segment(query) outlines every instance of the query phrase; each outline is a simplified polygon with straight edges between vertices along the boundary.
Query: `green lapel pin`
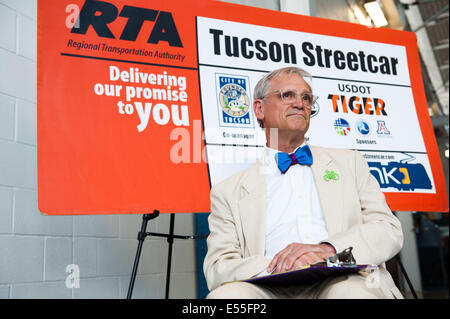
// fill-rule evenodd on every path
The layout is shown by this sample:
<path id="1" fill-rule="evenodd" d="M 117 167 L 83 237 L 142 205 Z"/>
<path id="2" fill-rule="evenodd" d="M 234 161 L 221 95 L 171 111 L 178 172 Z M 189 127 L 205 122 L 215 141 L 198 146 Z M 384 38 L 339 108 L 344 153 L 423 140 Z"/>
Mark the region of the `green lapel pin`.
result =
<path id="1" fill-rule="evenodd" d="M 332 170 L 325 170 L 325 175 L 323 176 L 324 180 L 328 182 L 328 181 L 333 180 L 338 181 L 340 177 L 338 173 L 337 173 Z"/>

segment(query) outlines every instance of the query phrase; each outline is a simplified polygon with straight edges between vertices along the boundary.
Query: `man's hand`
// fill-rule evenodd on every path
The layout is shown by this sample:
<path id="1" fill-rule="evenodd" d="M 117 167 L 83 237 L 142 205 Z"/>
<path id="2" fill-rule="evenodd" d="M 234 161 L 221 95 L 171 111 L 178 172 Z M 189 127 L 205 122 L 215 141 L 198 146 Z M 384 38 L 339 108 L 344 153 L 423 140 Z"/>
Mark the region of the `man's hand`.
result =
<path id="1" fill-rule="evenodd" d="M 267 271 L 270 273 L 277 273 L 291 270 L 303 267 L 304 266 L 324 261 L 331 256 L 335 255 L 336 251 L 332 245 L 324 243 L 316 245 L 312 244 L 308 244 L 292 243 L 275 255 L 268 267 Z"/>

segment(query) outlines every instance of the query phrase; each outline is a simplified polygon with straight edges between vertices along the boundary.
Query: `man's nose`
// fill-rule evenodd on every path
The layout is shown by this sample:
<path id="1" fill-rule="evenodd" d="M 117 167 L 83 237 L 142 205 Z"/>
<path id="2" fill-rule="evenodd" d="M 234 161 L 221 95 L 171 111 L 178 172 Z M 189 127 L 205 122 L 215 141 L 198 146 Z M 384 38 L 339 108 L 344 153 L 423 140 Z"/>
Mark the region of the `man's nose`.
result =
<path id="1" fill-rule="evenodd" d="M 300 108 L 304 108 L 304 102 L 301 98 L 301 96 L 299 96 L 292 102 L 291 103 L 292 107 Z"/>

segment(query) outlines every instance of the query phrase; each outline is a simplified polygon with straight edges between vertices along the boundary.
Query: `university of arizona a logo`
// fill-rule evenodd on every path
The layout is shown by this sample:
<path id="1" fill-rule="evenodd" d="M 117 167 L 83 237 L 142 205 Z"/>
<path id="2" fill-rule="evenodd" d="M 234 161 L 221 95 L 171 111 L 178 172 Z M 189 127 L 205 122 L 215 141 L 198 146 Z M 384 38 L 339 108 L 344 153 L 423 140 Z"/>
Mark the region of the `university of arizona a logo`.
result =
<path id="1" fill-rule="evenodd" d="M 249 82 L 248 77 L 222 74 L 216 74 L 216 84 L 218 99 L 219 122 L 220 126 L 237 127 L 254 127 L 251 112 L 251 107 L 249 95 Z"/>
<path id="2" fill-rule="evenodd" d="M 387 127 L 386 124 L 384 120 L 378 120 L 377 122 L 378 124 L 377 133 L 379 137 L 390 137 L 391 135 L 391 133 Z"/>

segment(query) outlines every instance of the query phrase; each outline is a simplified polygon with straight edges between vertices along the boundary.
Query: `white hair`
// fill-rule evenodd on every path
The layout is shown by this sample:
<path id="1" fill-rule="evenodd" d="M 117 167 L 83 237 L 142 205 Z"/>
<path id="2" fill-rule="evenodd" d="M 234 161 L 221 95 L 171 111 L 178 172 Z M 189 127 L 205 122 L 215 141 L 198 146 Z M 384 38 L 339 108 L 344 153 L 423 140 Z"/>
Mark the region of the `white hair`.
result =
<path id="1" fill-rule="evenodd" d="M 274 70 L 264 75 L 258 82 L 255 87 L 253 96 L 254 100 L 257 99 L 264 99 L 267 94 L 271 84 L 271 81 L 276 77 L 280 75 L 285 74 L 291 75 L 292 74 L 296 74 L 303 78 L 307 82 L 312 92 L 312 77 L 310 73 L 300 68 L 296 67 L 285 67 L 278 69 Z M 262 121 L 258 119 L 258 122 L 261 128 L 264 128 Z"/>

